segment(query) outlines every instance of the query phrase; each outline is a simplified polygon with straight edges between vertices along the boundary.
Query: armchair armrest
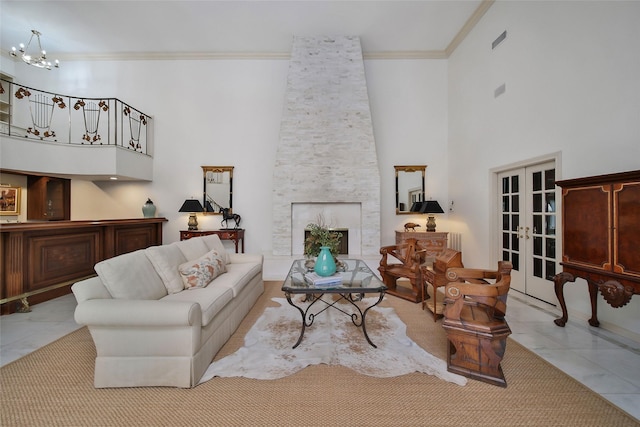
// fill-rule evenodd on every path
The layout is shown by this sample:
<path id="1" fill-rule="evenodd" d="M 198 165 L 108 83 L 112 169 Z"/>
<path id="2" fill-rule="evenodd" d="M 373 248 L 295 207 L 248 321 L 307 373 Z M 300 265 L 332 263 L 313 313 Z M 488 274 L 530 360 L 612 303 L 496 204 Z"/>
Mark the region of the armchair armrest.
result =
<path id="1" fill-rule="evenodd" d="M 92 326 L 156 326 L 160 327 L 173 326 L 188 326 L 201 325 L 202 319 L 201 307 L 198 303 L 182 301 L 146 300 L 101 299 L 94 299 L 80 303 L 76 308 L 74 315 L 75 320 L 78 324 Z"/>
<path id="2" fill-rule="evenodd" d="M 504 316 L 506 309 L 506 296 L 509 290 L 511 278 L 510 274 L 512 267 L 511 262 L 499 261 L 497 271 L 463 268 L 451 268 L 447 270 L 446 277 L 450 280 L 454 279 L 458 281 L 449 282 L 445 287 L 445 304 L 444 317 L 450 319 L 459 320 L 461 311 L 465 305 L 484 306 L 490 316 Z M 486 279 L 496 279 L 495 284 L 488 283 Z"/>

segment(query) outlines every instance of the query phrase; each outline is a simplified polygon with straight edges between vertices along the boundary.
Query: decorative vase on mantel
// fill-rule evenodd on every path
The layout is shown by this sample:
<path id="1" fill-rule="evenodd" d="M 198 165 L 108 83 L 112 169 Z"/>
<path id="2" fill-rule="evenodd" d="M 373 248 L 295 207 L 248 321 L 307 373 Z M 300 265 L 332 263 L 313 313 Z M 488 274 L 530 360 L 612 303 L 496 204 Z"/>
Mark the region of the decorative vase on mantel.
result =
<path id="1" fill-rule="evenodd" d="M 156 207 L 151 200 L 152 199 L 148 199 L 144 205 L 142 206 L 142 210 L 144 218 L 151 218 L 155 217 Z"/>
<path id="2" fill-rule="evenodd" d="M 324 246 L 320 247 L 320 252 L 315 262 L 314 269 L 315 273 L 319 275 L 324 277 L 333 275 L 336 271 L 336 264 L 333 256 L 330 251 L 330 247 Z"/>

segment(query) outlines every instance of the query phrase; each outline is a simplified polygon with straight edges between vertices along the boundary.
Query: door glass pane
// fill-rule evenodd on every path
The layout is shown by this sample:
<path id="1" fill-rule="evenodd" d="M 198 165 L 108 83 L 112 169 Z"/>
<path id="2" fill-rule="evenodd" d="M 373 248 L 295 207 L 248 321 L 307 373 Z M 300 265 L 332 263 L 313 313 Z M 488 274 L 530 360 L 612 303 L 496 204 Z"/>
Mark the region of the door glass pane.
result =
<path id="1" fill-rule="evenodd" d="M 542 229 L 542 216 L 540 215 L 533 215 L 533 234 L 537 234 L 541 233 Z"/>
<path id="2" fill-rule="evenodd" d="M 542 278 L 542 260 L 539 258 L 534 258 L 533 261 L 533 275 L 537 277 Z"/>
<path id="3" fill-rule="evenodd" d="M 502 194 L 509 193 L 509 179 L 508 177 L 504 177 L 503 179 L 502 177 Z"/>
<path id="4" fill-rule="evenodd" d="M 509 252 L 507 251 L 503 251 L 502 254 L 502 260 L 505 261 L 509 261 Z"/>
<path id="5" fill-rule="evenodd" d="M 512 217 L 511 231 L 516 232 L 518 231 L 519 223 L 519 215 L 514 214 Z"/>
<path id="6" fill-rule="evenodd" d="M 555 193 L 551 192 L 549 192 L 545 194 L 546 210 L 546 212 L 551 213 L 555 212 Z"/>
<path id="7" fill-rule="evenodd" d="M 535 172 L 532 174 L 533 180 L 532 187 L 533 191 L 541 191 L 542 189 L 542 172 Z"/>
<path id="8" fill-rule="evenodd" d="M 555 239 L 550 238 L 546 238 L 546 249 L 545 256 L 548 258 L 555 258 L 556 249 L 555 248 Z"/>
<path id="9" fill-rule="evenodd" d="M 509 230 L 509 215 L 507 214 L 503 214 L 503 222 L 502 229 L 505 230 Z"/>
<path id="10" fill-rule="evenodd" d="M 546 274 L 545 278 L 548 280 L 553 281 L 553 278 L 556 274 L 556 263 L 548 260 L 545 264 L 546 264 Z"/>
<path id="11" fill-rule="evenodd" d="M 542 237 L 534 237 L 533 242 L 534 249 L 533 247 L 533 249 L 534 255 L 538 256 L 542 256 Z"/>
<path id="12" fill-rule="evenodd" d="M 519 250 L 519 243 L 518 234 L 515 234 L 515 233 L 511 235 L 512 237 L 512 250 L 517 251 Z"/>
<path id="13" fill-rule="evenodd" d="M 519 178 L 516 174 L 514 177 L 513 175 L 511 179 L 512 183 L 512 192 L 514 193 L 518 193 L 519 191 Z"/>
<path id="14" fill-rule="evenodd" d="M 532 206 L 533 212 L 537 213 L 542 212 L 542 194 L 534 194 L 533 197 L 533 208 Z"/>
<path id="15" fill-rule="evenodd" d="M 519 212 L 519 196 L 517 195 L 513 195 L 512 198 L 512 212 Z"/>
<path id="16" fill-rule="evenodd" d="M 512 265 L 514 270 L 518 271 L 520 270 L 519 265 L 519 254 L 517 253 L 513 253 L 512 256 L 512 261 L 511 259 Z"/>
<path id="17" fill-rule="evenodd" d="M 555 235 L 555 223 L 556 217 L 553 215 L 546 215 L 545 218 L 546 222 L 545 220 L 546 225 L 545 232 L 548 235 Z"/>
<path id="18" fill-rule="evenodd" d="M 503 233 L 503 241 L 502 245 L 503 249 L 509 249 L 510 246 L 509 245 L 510 237 L 509 239 L 510 234 L 508 233 Z"/>
<path id="19" fill-rule="evenodd" d="M 509 196 L 503 196 L 503 204 L 502 208 L 503 212 L 508 212 L 510 211 L 509 206 Z"/>
<path id="20" fill-rule="evenodd" d="M 547 190 L 551 190 L 555 189 L 555 169 L 545 170 L 545 189 Z"/>

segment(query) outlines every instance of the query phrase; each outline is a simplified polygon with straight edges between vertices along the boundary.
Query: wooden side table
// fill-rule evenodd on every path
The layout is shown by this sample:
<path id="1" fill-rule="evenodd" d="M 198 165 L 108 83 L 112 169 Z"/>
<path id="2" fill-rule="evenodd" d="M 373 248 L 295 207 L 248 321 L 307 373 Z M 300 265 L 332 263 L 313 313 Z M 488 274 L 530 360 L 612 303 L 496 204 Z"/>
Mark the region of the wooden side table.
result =
<path id="1" fill-rule="evenodd" d="M 235 245 L 235 252 L 238 253 L 238 246 L 241 242 L 241 250 L 243 254 L 245 252 L 244 243 L 244 229 L 239 228 L 237 229 L 230 229 L 208 230 L 198 230 L 192 231 L 180 230 L 180 240 L 186 240 L 194 237 L 198 237 L 215 234 L 218 235 L 221 240 L 229 240 L 234 241 Z"/>

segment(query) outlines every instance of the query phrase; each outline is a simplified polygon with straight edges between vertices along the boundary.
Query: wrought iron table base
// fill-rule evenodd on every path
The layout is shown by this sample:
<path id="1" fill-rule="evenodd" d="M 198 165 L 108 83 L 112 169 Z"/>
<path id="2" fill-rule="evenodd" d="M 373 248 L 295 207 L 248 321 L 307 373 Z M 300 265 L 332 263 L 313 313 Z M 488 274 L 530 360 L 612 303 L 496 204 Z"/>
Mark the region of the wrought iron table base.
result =
<path id="1" fill-rule="evenodd" d="M 305 302 L 311 297 L 312 301 L 304 310 L 292 301 L 292 293 L 286 292 L 286 298 L 290 305 L 296 308 L 300 313 L 302 317 L 302 323 L 300 335 L 296 343 L 292 348 L 295 349 L 302 341 L 306 327 L 310 327 L 313 323 L 317 315 L 332 307 L 350 317 L 353 323 L 357 327 L 361 327 L 364 335 L 368 343 L 375 348 L 378 348 L 370 339 L 366 330 L 366 315 L 369 310 L 380 303 L 385 295 L 384 291 L 379 293 L 379 299 L 363 311 L 355 302 L 363 299 L 363 293 L 357 293 L 355 298 L 353 293 L 339 293 L 331 292 L 326 295 L 339 295 L 340 299 L 330 302 L 321 299 L 326 293 L 314 294 L 306 294 Z M 335 305 L 342 300 L 346 300 L 357 309 L 357 312 L 350 313 Z M 319 300 L 327 305 L 316 313 L 311 313 L 310 310 Z"/>

